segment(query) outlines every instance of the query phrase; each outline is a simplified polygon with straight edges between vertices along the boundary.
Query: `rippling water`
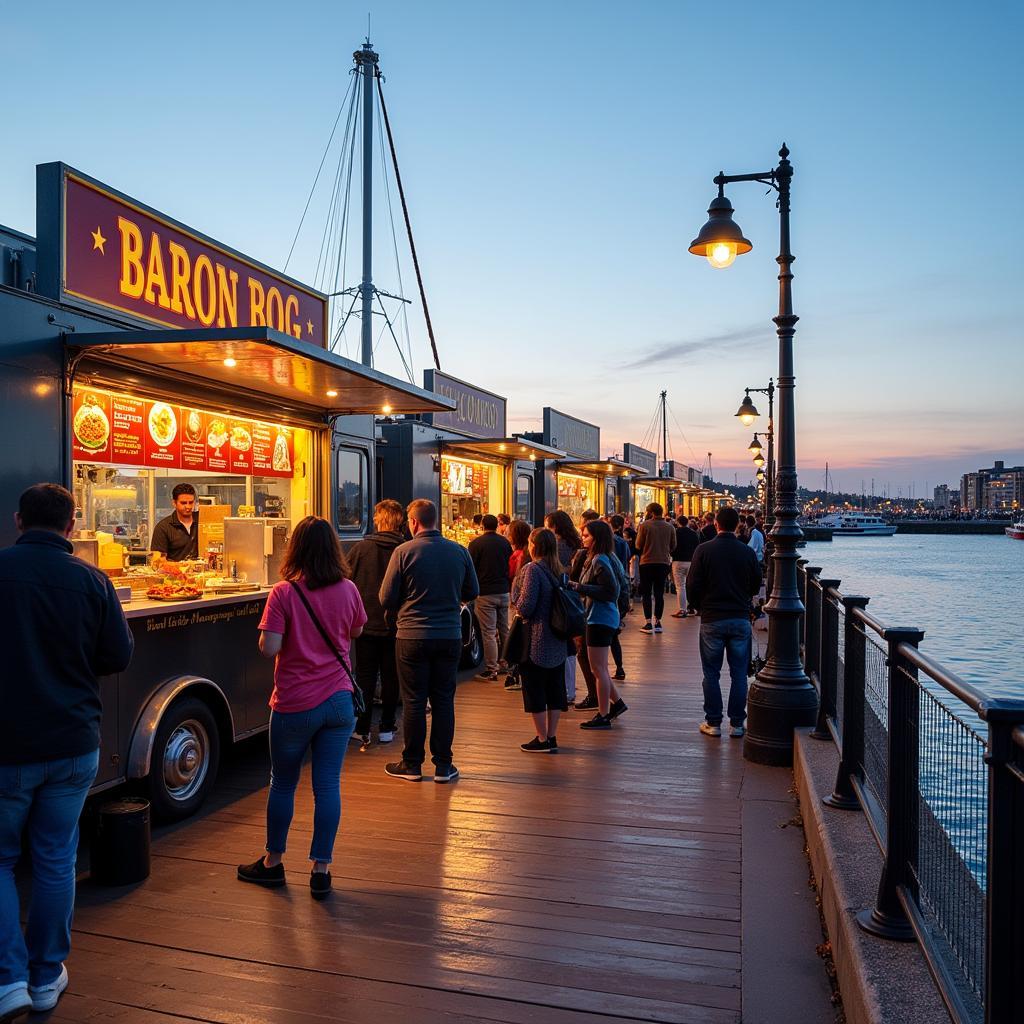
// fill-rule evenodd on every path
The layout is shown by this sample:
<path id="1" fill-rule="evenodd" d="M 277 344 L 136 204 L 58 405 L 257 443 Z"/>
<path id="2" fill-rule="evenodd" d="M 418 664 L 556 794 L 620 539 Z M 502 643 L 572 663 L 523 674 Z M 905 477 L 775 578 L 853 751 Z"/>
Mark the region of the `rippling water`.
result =
<path id="1" fill-rule="evenodd" d="M 1024 632 L 1021 628 L 1021 612 L 1024 607 L 1024 542 L 999 536 L 896 535 L 888 538 L 840 537 L 829 543 L 809 542 L 802 552 L 812 565 L 823 566 L 822 576 L 841 579 L 841 592 L 870 596 L 869 611 L 886 625 L 918 627 L 926 632 L 920 649 L 992 696 L 1024 698 Z"/>

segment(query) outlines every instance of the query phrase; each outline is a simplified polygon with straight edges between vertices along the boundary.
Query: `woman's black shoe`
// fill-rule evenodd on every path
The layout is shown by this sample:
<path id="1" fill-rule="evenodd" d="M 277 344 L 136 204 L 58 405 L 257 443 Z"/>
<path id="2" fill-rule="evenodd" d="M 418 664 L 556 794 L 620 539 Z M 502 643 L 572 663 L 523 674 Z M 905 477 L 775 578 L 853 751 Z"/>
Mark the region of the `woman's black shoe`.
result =
<path id="1" fill-rule="evenodd" d="M 327 897 L 331 893 L 332 880 L 330 872 L 323 872 L 311 871 L 310 876 L 310 888 L 311 894 L 314 899 L 321 900 Z"/>
<path id="2" fill-rule="evenodd" d="M 628 710 L 628 707 L 622 699 L 620 698 L 613 703 L 610 708 L 608 718 L 610 719 L 614 719 L 618 717 L 623 713 Z"/>
<path id="3" fill-rule="evenodd" d="M 611 717 L 597 713 L 593 718 L 587 721 L 580 723 L 580 728 L 591 730 L 595 729 L 606 730 L 611 728 Z"/>
<path id="4" fill-rule="evenodd" d="M 270 888 L 280 887 L 286 885 L 285 870 L 282 863 L 270 868 L 266 866 L 262 857 L 251 864 L 237 866 L 237 879 Z"/>
<path id="5" fill-rule="evenodd" d="M 521 749 L 526 752 L 552 752 L 551 740 L 543 740 L 535 736 L 533 739 L 520 745 Z M 555 750 L 557 750 L 557 744 L 555 744 Z"/>
<path id="6" fill-rule="evenodd" d="M 588 710 L 595 709 L 599 706 L 596 697 L 588 696 L 575 704 L 574 707 L 578 710 Z"/>

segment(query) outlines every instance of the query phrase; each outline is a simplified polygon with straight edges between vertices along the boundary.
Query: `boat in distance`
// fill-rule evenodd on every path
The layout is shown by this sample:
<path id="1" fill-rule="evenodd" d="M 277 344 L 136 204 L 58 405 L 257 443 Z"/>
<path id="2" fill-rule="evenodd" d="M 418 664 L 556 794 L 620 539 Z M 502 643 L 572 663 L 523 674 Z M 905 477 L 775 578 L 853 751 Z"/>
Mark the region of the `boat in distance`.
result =
<path id="1" fill-rule="evenodd" d="M 855 512 L 831 514 L 822 518 L 817 521 L 819 525 L 831 528 L 833 536 L 893 536 L 897 531 L 897 527 L 886 522 L 881 516 Z"/>
<path id="2" fill-rule="evenodd" d="M 1005 528 L 1005 534 L 1012 539 L 1024 540 L 1024 515 L 1020 519 Z"/>

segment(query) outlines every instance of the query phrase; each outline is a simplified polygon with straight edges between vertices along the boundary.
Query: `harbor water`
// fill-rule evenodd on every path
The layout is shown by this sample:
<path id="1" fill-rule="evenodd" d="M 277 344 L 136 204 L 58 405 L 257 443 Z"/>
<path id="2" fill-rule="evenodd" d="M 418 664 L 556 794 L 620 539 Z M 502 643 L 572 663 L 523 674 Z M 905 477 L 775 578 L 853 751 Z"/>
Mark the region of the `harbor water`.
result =
<path id="1" fill-rule="evenodd" d="M 897 535 L 890 537 L 838 537 L 829 543 L 808 542 L 802 553 L 811 565 L 822 566 L 822 577 L 839 578 L 841 593 L 870 596 L 869 612 L 886 625 L 918 627 L 926 633 L 920 649 L 991 696 L 1024 698 L 1024 636 L 1019 625 L 1024 598 L 1024 542 L 1003 536 Z"/>

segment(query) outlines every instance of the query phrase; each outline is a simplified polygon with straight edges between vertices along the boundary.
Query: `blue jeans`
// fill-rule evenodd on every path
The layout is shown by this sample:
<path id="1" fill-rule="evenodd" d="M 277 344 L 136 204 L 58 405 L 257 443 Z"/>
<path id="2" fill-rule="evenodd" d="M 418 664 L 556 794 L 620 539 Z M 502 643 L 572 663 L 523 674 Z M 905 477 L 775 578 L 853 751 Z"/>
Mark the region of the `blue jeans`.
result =
<path id="1" fill-rule="evenodd" d="M 79 833 L 78 824 L 83 805 L 98 770 L 99 750 L 89 754 L 43 762 L 0 765 L 0 985 L 26 981 L 33 986 L 48 984 L 60 974 L 62 962 L 69 956 L 75 892 L 75 867 Z M 24 936 L 19 921 L 19 903 L 13 871 L 21 855 L 23 834 L 27 831 L 32 865 L 31 899 Z"/>
<path id="2" fill-rule="evenodd" d="M 728 702 L 728 714 L 731 725 L 742 726 L 746 718 L 747 674 L 750 661 L 752 638 L 749 618 L 738 618 L 701 623 L 699 645 L 703 676 L 704 709 L 706 721 L 712 725 L 720 725 L 723 717 L 723 708 L 720 678 L 724 655 L 728 663 L 731 680 Z"/>
<path id="3" fill-rule="evenodd" d="M 270 722 L 270 747 L 272 770 L 267 809 L 267 851 L 280 854 L 285 853 L 287 837 L 294 810 L 294 797 L 307 749 L 312 751 L 312 785 L 314 797 L 314 823 L 309 859 L 330 864 L 341 817 L 340 775 L 345 754 L 355 723 L 351 692 L 339 690 L 315 708 L 299 712 L 272 712 Z"/>

